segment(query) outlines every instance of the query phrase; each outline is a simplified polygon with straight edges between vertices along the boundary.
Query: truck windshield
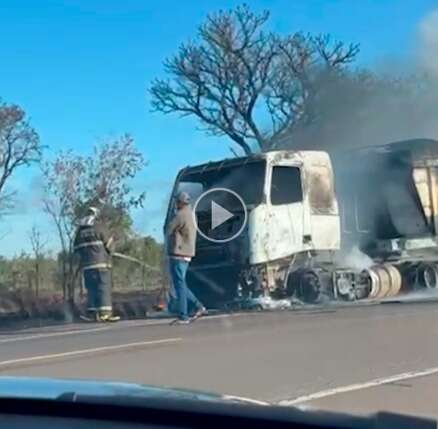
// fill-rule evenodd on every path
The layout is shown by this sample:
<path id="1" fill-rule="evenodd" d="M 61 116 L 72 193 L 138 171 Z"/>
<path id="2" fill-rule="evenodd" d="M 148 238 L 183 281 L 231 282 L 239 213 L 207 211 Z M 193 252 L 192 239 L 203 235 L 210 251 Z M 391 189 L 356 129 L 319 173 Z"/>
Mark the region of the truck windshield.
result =
<path id="1" fill-rule="evenodd" d="M 184 191 L 188 192 L 193 200 L 196 200 L 202 193 L 214 188 L 225 188 L 235 192 L 240 196 L 247 206 L 259 205 L 263 199 L 263 193 L 265 178 L 266 161 L 262 160 L 244 164 L 207 169 L 203 171 L 188 171 L 181 176 L 177 188 L 177 192 Z"/>

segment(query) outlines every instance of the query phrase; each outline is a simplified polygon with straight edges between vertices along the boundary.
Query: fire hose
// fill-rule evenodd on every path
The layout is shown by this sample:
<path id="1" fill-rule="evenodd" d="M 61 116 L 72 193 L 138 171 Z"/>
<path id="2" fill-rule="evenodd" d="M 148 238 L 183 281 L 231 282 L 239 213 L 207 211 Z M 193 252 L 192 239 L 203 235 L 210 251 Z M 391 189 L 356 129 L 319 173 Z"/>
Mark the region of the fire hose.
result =
<path id="1" fill-rule="evenodd" d="M 114 257 L 132 262 L 133 262 L 139 265 L 145 270 L 145 269 L 156 272 L 161 272 L 160 268 L 154 267 L 134 257 L 123 254 L 118 252 L 116 252 L 112 253 L 113 258 Z M 159 299 L 160 300 L 162 295 L 165 295 L 166 291 L 165 285 L 164 284 L 161 290 L 160 291 L 158 300 Z M 78 274 L 80 269 L 80 268 L 79 266 L 75 274 L 75 279 Z M 83 286 L 81 282 L 81 291 L 80 293 L 82 297 L 83 291 Z"/>
<path id="2" fill-rule="evenodd" d="M 118 252 L 115 252 L 111 255 L 114 256 L 114 257 L 130 261 L 136 263 L 149 270 L 158 272 L 162 271 L 159 268 L 149 265 L 138 259 L 134 257 L 123 254 Z"/>
<path id="3" fill-rule="evenodd" d="M 138 259 L 134 257 L 123 254 L 118 252 L 113 252 L 112 256 L 139 264 L 143 269 L 147 269 L 151 271 L 159 272 L 161 271 L 159 268 L 151 266 Z M 158 310 L 164 310 L 166 306 L 166 300 L 167 290 L 164 282 L 160 290 L 158 295 L 157 300 L 155 307 Z"/>

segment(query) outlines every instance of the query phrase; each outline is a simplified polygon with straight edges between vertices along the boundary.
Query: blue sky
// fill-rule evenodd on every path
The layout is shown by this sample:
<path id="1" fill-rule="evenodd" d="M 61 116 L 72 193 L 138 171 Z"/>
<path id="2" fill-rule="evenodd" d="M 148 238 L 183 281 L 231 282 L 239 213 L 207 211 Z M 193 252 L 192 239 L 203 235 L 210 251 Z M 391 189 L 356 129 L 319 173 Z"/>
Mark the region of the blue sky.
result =
<path id="1" fill-rule="evenodd" d="M 1 0 L 0 8 L 0 96 L 4 101 L 18 103 L 25 109 L 48 149 L 46 155 L 50 157 L 60 149 L 72 148 L 86 153 L 97 140 L 127 132 L 131 133 L 148 161 L 148 166 L 135 182 L 135 188 L 148 191 L 145 208 L 134 213 L 135 225 L 140 232 L 160 237 L 164 209 L 173 179 L 181 167 L 231 155 L 227 139 L 211 138 L 198 131 L 196 121 L 150 112 L 147 88 L 151 80 L 162 75 L 162 60 L 176 51 L 180 43 L 195 35 L 197 27 L 208 12 L 221 8 L 230 8 L 242 2 L 224 0 L 218 1 L 75 0 Z M 283 33 L 298 31 L 327 32 L 342 40 L 361 43 L 360 63 L 374 66 L 413 55 L 418 23 L 437 6 L 437 1 L 421 0 L 255 0 L 248 3 L 257 11 L 266 8 L 271 11 L 270 29 Z M 36 169 L 19 171 L 12 184 L 18 192 L 19 200 L 15 215 L 1 220 L 0 235 L 7 234 L 0 242 L 0 254 L 11 255 L 29 247 L 27 235 L 33 224 L 38 224 L 51 240 L 51 248 L 57 248 L 53 228 L 38 206 L 40 185 Z"/>

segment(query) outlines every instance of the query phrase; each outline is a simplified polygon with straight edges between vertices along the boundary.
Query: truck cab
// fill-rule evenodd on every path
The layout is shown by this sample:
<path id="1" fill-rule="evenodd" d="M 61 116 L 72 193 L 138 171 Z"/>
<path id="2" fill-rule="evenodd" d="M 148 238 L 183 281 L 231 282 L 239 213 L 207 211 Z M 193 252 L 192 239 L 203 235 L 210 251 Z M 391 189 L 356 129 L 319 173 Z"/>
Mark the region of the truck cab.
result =
<path id="1" fill-rule="evenodd" d="M 231 159 L 182 169 L 178 174 L 173 191 L 173 196 L 183 190 L 189 193 L 195 206 L 197 201 L 205 193 L 213 189 L 227 189 L 238 194 L 246 207 L 230 207 L 233 216 L 222 227 L 208 230 L 207 237 L 199 233 L 197 239 L 196 254 L 191 263 L 188 275 L 188 283 L 205 303 L 210 306 L 229 301 L 250 289 L 252 294 L 266 294 L 284 285 L 289 266 L 296 258 L 317 250 L 328 255 L 340 248 L 340 223 L 331 163 L 327 153 L 316 151 L 275 151 L 247 157 Z M 211 224 L 209 211 L 196 210 L 196 224 Z M 235 232 L 244 215 L 247 222 L 239 235 L 228 241 L 220 239 Z M 215 203 L 226 206 L 226 201 L 219 194 Z M 166 223 L 171 216 L 174 209 L 172 199 L 170 203 Z"/>

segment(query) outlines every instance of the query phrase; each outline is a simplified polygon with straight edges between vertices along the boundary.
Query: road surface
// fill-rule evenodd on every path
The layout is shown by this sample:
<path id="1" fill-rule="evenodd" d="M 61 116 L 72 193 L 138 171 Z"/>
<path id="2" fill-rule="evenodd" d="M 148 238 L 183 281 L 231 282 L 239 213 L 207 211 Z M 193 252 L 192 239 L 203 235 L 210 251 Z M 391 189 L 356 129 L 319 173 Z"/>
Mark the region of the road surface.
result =
<path id="1" fill-rule="evenodd" d="M 435 395 L 438 390 L 438 303 L 411 304 L 391 304 L 295 312 L 287 311 L 212 316 L 201 319 L 188 326 L 170 326 L 167 320 L 130 321 L 103 325 L 92 324 L 70 325 L 18 331 L 0 331 L 0 375 L 37 376 L 115 380 L 198 389 L 229 394 L 287 405 L 364 413 L 385 409 L 393 411 L 432 416 L 438 416 L 438 402 Z"/>

